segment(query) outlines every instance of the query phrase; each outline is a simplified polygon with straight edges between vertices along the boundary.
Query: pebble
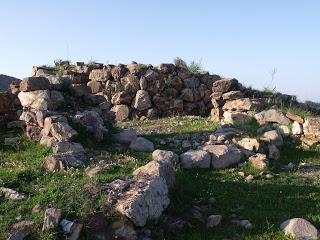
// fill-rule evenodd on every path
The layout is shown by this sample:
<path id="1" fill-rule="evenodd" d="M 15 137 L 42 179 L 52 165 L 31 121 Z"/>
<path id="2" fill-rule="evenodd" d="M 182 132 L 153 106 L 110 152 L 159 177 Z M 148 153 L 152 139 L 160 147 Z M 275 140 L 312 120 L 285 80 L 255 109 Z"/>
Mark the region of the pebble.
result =
<path id="1" fill-rule="evenodd" d="M 250 183 L 254 180 L 254 176 L 253 175 L 249 175 L 244 179 L 249 183 Z"/>

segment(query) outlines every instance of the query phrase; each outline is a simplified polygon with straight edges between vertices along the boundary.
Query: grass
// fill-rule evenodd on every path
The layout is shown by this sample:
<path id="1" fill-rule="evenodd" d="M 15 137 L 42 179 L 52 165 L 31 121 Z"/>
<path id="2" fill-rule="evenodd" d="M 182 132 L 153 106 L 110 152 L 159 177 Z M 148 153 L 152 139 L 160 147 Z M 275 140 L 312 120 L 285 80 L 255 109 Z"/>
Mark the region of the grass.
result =
<path id="1" fill-rule="evenodd" d="M 88 178 L 85 173 L 85 169 L 80 169 L 79 171 L 63 173 L 46 173 L 41 170 L 41 165 L 45 157 L 51 153 L 50 149 L 39 145 L 30 141 L 21 134 L 20 144 L 16 146 L 12 146 L 0 145 L 0 186 L 11 188 L 20 192 L 26 193 L 29 197 L 27 200 L 19 201 L 8 200 L 0 195 L 0 239 L 7 239 L 11 231 L 11 226 L 16 222 L 16 218 L 35 221 L 34 231 L 29 239 L 61 239 L 61 236 L 57 235 L 56 231 L 41 231 L 44 212 L 36 213 L 32 213 L 32 208 L 38 204 L 44 210 L 50 207 L 61 208 L 63 213 L 63 217 L 69 220 L 78 220 L 88 226 L 89 216 L 96 212 L 101 212 L 107 216 L 108 213 L 104 212 L 105 198 L 105 194 L 100 194 L 94 198 L 85 190 L 85 186 L 89 184 L 93 185 L 100 182 L 106 183 L 130 175 L 134 169 L 150 161 L 150 156 L 145 154 L 131 153 L 120 153 L 116 152 L 102 153 L 98 155 L 99 159 L 103 159 L 107 162 L 115 162 L 115 166 L 107 172 L 99 173 L 96 178 L 92 179 Z M 89 235 L 89 229 L 85 229 L 83 239 L 90 239 Z M 7 133 L 0 132 L 0 141 L 2 144 L 4 138 Z M 91 163 L 89 167 L 95 164 Z"/>
<path id="2" fill-rule="evenodd" d="M 237 167 L 234 171 L 226 170 L 189 170 L 179 169 L 177 176 L 177 182 L 171 194 L 171 204 L 168 212 L 175 215 L 184 216 L 191 207 L 197 203 L 197 205 L 207 210 L 210 214 L 219 214 L 223 216 L 223 221 L 221 226 L 210 230 L 200 225 L 191 228 L 178 237 L 169 235 L 168 239 L 214 239 L 233 238 L 238 235 L 237 239 L 290 239 L 283 235 L 279 228 L 280 224 L 288 218 L 299 217 L 305 218 L 314 223 L 316 227 L 320 228 L 320 184 L 316 182 L 311 183 L 304 178 L 292 176 L 289 172 L 284 172 L 280 170 L 280 165 L 289 163 L 310 162 L 319 163 L 320 153 L 320 149 L 308 150 L 304 150 L 293 145 L 286 145 L 282 151 L 282 157 L 280 161 L 275 163 L 271 162 L 271 171 L 277 175 L 272 179 L 266 179 L 258 173 L 247 166 Z M 255 227 L 253 229 L 247 230 L 230 224 L 232 214 L 236 214 L 241 219 L 249 219 Z M 245 182 L 244 178 L 237 174 L 238 171 L 244 171 L 246 176 L 250 174 L 254 174 L 255 180 L 251 183 Z M 217 204 L 212 207 L 207 204 L 207 200 L 213 196 L 217 199 Z"/>
<path id="3" fill-rule="evenodd" d="M 179 217 L 184 219 L 188 217 L 188 212 L 192 206 L 196 205 L 201 207 L 207 214 L 219 214 L 223 216 L 221 225 L 213 229 L 208 229 L 202 224 L 194 224 L 181 232 L 177 231 L 173 232 L 165 228 L 164 235 L 166 240 L 231 239 L 262 240 L 272 239 L 279 240 L 289 239 L 279 229 L 280 223 L 288 218 L 297 217 L 302 217 L 312 222 L 316 227 L 320 228 L 320 183 L 281 169 L 282 166 L 292 162 L 296 164 L 303 162 L 319 163 L 320 155 L 320 149 L 306 150 L 299 146 L 291 144 L 285 144 L 281 152 L 281 160 L 270 162 L 270 170 L 275 176 L 271 179 L 266 179 L 246 164 L 236 166 L 232 169 L 220 170 L 187 170 L 178 168 L 175 187 L 170 193 L 171 204 L 166 211 L 166 215 Z M 87 186 L 94 186 L 98 183 L 104 183 L 130 175 L 134 169 L 146 163 L 151 160 L 151 154 L 147 154 L 128 152 L 105 151 L 110 145 L 110 140 L 97 144 L 92 140 L 92 136 L 76 126 L 80 136 L 78 140 L 85 146 L 91 159 L 88 163 L 88 167 L 92 167 L 101 159 L 108 163 L 114 163 L 113 167 L 107 171 L 99 174 L 93 179 L 87 177 L 84 168 L 77 171 L 64 173 L 46 173 L 40 170 L 43 159 L 50 154 L 51 150 L 26 139 L 22 133 L 0 132 L 0 143 L 6 134 L 20 135 L 20 144 L 15 146 L 0 145 L 0 186 L 8 187 L 28 194 L 30 197 L 24 201 L 12 201 L 0 196 L 0 239 L 8 238 L 12 224 L 16 223 L 16 218 L 35 221 L 33 233 L 28 239 L 63 239 L 56 231 L 50 231 L 42 232 L 43 211 L 39 213 L 32 213 L 32 208 L 38 203 L 43 210 L 49 207 L 62 208 L 63 216 L 69 220 L 78 220 L 85 225 L 81 239 L 90 239 L 89 217 L 96 213 L 100 213 L 110 222 L 114 217 L 105 210 L 106 193 L 88 194 Z M 141 134 L 156 142 L 160 139 L 167 139 L 175 136 L 211 133 L 219 126 L 205 118 L 199 117 L 175 117 L 171 118 L 141 121 L 134 121 L 118 124 L 124 128 L 133 127 Z M 235 216 L 240 219 L 248 219 L 253 225 L 253 229 L 244 229 L 229 223 Z M 247 175 L 251 174 L 255 177 L 253 183 L 248 183 L 238 174 L 241 170 Z M 213 196 L 217 199 L 217 203 L 212 206 L 207 203 L 208 199 Z M 156 232 L 157 226 L 151 223 L 148 227 Z M 162 149 L 171 149 L 168 145 L 158 146 Z M 252 128 L 257 128 L 253 123 Z M 175 148 L 175 152 L 181 151 Z"/>

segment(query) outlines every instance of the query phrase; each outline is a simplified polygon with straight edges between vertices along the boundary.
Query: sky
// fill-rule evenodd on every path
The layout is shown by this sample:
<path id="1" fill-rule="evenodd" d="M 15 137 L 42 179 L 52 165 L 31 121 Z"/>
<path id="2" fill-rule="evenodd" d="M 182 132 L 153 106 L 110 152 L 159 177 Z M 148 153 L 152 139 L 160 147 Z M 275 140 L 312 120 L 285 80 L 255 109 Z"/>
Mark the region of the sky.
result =
<path id="1" fill-rule="evenodd" d="M 214 74 L 236 78 L 244 85 L 259 89 L 275 87 L 279 92 L 296 95 L 300 101 L 309 100 L 320 102 L 320 0 L 267 0 L 263 1 L 251 0 L 203 0 L 191 1 L 185 0 L 137 1 L 123 0 L 119 1 L 97 0 L 86 1 L 78 0 L 57 0 L 53 1 L 37 0 L 2 0 L 0 6 L 0 73 L 22 78 L 30 75 L 32 66 L 52 64 L 55 59 L 68 59 L 74 62 L 94 60 L 98 62 L 115 64 L 135 62 L 156 64 L 172 62 L 174 58 L 179 57 L 187 61 L 201 62 L 203 68 Z M 276 69 L 276 73 L 272 82 L 272 69 Z"/>

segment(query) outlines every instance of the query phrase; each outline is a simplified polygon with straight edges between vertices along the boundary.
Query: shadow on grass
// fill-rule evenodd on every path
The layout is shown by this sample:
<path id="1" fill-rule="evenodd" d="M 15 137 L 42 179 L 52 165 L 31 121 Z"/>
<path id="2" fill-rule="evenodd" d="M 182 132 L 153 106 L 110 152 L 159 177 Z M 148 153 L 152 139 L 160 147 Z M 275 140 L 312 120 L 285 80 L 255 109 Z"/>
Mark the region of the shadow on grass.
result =
<path id="1" fill-rule="evenodd" d="M 206 229 L 203 225 L 195 226 L 190 228 L 178 238 L 173 238 L 169 233 L 168 239 L 213 239 L 232 238 L 238 234 L 243 237 L 239 239 L 285 239 L 279 230 L 279 225 L 288 218 L 299 217 L 305 218 L 312 222 L 318 227 L 320 227 L 320 185 L 305 185 L 299 181 L 295 181 L 290 183 L 285 180 L 280 180 L 276 179 L 255 181 L 249 184 L 242 179 L 229 175 L 225 171 L 209 170 L 186 170 L 180 169 L 177 175 L 175 187 L 171 193 L 171 203 L 168 211 L 172 214 L 186 217 L 186 213 L 193 205 L 204 206 L 208 208 L 208 214 L 219 214 L 223 216 L 223 222 L 220 226 L 212 230 Z M 249 230 L 238 227 L 231 224 L 232 214 L 239 216 L 237 219 L 247 219 L 251 221 L 255 228 Z M 217 199 L 217 203 L 212 207 L 207 204 L 207 200 L 213 196 Z M 263 238 L 264 234 L 267 238 Z"/>

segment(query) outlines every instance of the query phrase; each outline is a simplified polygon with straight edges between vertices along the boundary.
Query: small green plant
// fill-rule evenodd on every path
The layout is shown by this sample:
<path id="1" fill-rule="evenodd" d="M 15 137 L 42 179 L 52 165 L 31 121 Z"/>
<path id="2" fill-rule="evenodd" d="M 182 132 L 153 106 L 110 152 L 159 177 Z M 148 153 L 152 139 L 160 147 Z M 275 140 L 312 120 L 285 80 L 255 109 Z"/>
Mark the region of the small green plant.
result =
<path id="1" fill-rule="evenodd" d="M 188 68 L 190 71 L 191 72 L 195 74 L 199 73 L 202 69 L 203 69 L 201 64 L 201 60 L 198 62 L 193 61 L 189 64 Z"/>
<path id="2" fill-rule="evenodd" d="M 187 69 L 191 72 L 195 74 L 199 73 L 203 68 L 202 65 L 201 60 L 197 61 L 199 62 L 193 61 L 191 61 L 190 64 L 187 64 L 186 61 L 185 61 L 179 57 L 176 57 L 174 60 L 174 64 L 178 67 L 182 68 Z"/>
<path id="3" fill-rule="evenodd" d="M 124 91 L 125 89 L 123 85 L 119 83 L 119 84 L 116 85 L 115 90 L 117 93 L 120 92 Z"/>

